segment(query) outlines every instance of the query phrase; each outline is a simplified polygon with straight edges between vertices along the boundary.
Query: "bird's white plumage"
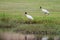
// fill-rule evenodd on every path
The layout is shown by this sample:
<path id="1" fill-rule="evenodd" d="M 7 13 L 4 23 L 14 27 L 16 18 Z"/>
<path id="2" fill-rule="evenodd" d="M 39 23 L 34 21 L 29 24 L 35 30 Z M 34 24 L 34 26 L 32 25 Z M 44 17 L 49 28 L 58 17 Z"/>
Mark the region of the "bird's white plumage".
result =
<path id="1" fill-rule="evenodd" d="M 49 11 L 45 9 L 43 9 L 41 10 L 47 14 L 49 13 Z"/>
<path id="2" fill-rule="evenodd" d="M 26 17 L 29 19 L 33 20 L 33 17 L 30 15 L 26 14 Z"/>

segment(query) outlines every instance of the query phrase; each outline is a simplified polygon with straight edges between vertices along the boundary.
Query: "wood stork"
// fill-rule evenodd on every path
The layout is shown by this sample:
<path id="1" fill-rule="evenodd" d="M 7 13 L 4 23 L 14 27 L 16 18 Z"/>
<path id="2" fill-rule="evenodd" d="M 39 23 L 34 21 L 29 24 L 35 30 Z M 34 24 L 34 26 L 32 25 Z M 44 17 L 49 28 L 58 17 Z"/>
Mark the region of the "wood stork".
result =
<path id="1" fill-rule="evenodd" d="M 27 12 L 25 12 L 26 17 L 30 20 L 33 20 L 33 17 L 32 16 L 27 14 Z"/>
<path id="2" fill-rule="evenodd" d="M 45 9 L 43 9 L 40 5 L 40 10 L 41 8 L 42 12 L 44 12 L 44 14 L 49 15 L 49 11 Z"/>
<path id="3" fill-rule="evenodd" d="M 28 19 L 27 23 L 30 24 L 32 23 L 33 19 L 33 17 L 32 16 L 27 14 L 27 12 L 25 12 L 25 14 Z"/>

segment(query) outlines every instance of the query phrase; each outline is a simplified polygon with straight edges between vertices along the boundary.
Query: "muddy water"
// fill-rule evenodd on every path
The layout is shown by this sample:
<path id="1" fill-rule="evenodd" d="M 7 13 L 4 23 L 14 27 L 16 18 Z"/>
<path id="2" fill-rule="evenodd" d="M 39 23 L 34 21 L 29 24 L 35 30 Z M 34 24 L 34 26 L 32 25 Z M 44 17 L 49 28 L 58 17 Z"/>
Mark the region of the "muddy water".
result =
<path id="1" fill-rule="evenodd" d="M 0 40 L 34 40 L 35 36 L 33 34 L 27 35 L 16 33 L 0 33 Z"/>
<path id="2" fill-rule="evenodd" d="M 60 40 L 60 36 L 56 36 L 52 38 L 47 36 L 44 36 L 40 38 L 35 36 L 36 35 L 30 34 L 25 34 L 15 33 L 7 32 L 3 32 L 5 33 L 0 33 L 0 40 Z"/>

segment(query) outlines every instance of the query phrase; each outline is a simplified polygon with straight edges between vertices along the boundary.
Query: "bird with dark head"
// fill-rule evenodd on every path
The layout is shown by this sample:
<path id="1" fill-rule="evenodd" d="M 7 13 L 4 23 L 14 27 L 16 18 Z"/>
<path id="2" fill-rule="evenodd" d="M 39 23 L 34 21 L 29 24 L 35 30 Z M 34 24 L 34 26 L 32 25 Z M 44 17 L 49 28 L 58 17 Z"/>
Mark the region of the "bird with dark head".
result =
<path id="1" fill-rule="evenodd" d="M 44 14 L 48 15 L 47 14 L 49 15 L 49 11 L 48 10 L 43 8 L 40 6 L 41 11 L 45 13 Z"/>
<path id="2" fill-rule="evenodd" d="M 27 14 L 27 12 L 25 12 L 26 17 L 31 20 L 33 20 L 33 17 L 32 16 Z"/>
<path id="3" fill-rule="evenodd" d="M 30 24 L 33 19 L 33 17 L 32 16 L 27 14 L 27 12 L 25 12 L 25 15 L 29 21 Z"/>

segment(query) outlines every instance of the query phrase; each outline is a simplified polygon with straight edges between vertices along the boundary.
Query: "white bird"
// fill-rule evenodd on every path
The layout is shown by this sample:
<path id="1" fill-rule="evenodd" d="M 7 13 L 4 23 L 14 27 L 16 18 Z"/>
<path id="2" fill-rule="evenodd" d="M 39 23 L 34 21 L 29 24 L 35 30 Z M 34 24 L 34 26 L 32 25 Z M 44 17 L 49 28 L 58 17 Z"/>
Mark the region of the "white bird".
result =
<path id="1" fill-rule="evenodd" d="M 49 16 L 49 11 L 45 9 L 43 9 L 40 5 L 40 10 L 41 8 L 42 12 L 44 12 L 44 14 L 48 14 Z"/>
<path id="2" fill-rule="evenodd" d="M 30 20 L 33 20 L 33 17 L 32 16 L 27 14 L 27 12 L 25 12 L 26 17 Z"/>

